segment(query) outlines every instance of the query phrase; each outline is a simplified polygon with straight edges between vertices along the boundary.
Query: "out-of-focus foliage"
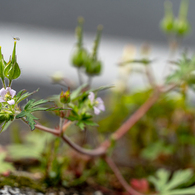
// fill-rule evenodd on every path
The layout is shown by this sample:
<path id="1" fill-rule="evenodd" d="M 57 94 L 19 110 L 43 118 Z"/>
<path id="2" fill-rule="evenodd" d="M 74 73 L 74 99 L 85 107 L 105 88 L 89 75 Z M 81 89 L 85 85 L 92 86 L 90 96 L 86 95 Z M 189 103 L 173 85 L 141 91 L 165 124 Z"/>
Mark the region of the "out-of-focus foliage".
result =
<path id="1" fill-rule="evenodd" d="M 193 171 L 191 169 L 175 171 L 170 180 L 170 176 L 172 174 L 168 171 L 163 169 L 159 169 L 156 174 L 156 177 L 150 176 L 149 179 L 154 185 L 156 189 L 159 193 L 159 195 L 179 195 L 190 194 L 194 194 L 195 190 L 195 187 L 185 187 L 185 189 L 174 189 L 189 181 L 193 175 Z"/>
<path id="2" fill-rule="evenodd" d="M 8 171 L 8 172 L 11 171 L 15 170 L 14 166 L 11 164 L 7 162 L 5 162 L 6 154 L 5 152 L 0 152 L 0 174 L 5 173 Z"/>

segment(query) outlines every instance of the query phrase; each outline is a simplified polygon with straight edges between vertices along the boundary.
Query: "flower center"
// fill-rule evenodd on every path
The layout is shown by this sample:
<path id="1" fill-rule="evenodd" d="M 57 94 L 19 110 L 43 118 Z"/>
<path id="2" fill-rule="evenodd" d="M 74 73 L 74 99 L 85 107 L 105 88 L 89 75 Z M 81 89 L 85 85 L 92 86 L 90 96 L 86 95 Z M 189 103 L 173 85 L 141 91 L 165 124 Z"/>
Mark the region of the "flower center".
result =
<path id="1" fill-rule="evenodd" d="M 94 103 L 94 105 L 98 105 L 100 103 L 96 100 Z"/>
<path id="2" fill-rule="evenodd" d="M 10 92 L 7 92 L 4 97 L 4 100 L 7 101 L 11 100 L 12 98 L 10 94 Z"/>

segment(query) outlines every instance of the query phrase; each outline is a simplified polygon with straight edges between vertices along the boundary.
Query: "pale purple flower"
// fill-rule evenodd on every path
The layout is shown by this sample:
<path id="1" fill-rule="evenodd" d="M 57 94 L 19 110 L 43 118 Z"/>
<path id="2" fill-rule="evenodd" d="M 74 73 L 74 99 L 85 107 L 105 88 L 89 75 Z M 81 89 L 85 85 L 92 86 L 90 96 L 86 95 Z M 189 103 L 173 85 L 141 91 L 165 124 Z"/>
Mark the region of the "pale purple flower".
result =
<path id="1" fill-rule="evenodd" d="M 1 89 L 0 92 L 0 102 L 6 102 L 10 105 L 11 105 L 15 104 L 15 100 L 11 98 L 13 98 L 16 94 L 16 91 L 12 89 L 9 87 L 5 88 L 7 89 L 3 88 Z"/>
<path id="2" fill-rule="evenodd" d="M 99 97 L 95 99 L 95 94 L 93 92 L 89 92 L 89 93 L 88 97 L 92 105 L 93 105 L 94 112 L 97 116 L 101 111 L 105 111 L 105 108 L 103 100 Z"/>

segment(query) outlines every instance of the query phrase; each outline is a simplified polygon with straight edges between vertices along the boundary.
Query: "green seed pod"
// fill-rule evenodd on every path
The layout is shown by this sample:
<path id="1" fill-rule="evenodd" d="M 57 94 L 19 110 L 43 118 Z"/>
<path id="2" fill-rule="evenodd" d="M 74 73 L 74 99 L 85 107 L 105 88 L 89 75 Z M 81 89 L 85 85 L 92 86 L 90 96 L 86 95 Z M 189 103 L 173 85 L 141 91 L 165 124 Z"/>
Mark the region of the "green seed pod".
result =
<path id="1" fill-rule="evenodd" d="M 174 26 L 174 19 L 172 11 L 172 3 L 169 1 L 165 1 L 164 8 L 165 6 L 165 15 L 163 19 L 160 24 L 161 29 L 166 33 L 170 33 L 173 32 Z"/>
<path id="2" fill-rule="evenodd" d="M 16 57 L 16 41 L 14 41 L 14 46 L 13 50 L 12 57 L 8 63 L 6 65 L 4 69 L 4 76 L 10 80 L 11 82 L 13 79 L 17 79 L 20 76 L 21 72 L 21 71 L 17 62 Z"/>
<path id="3" fill-rule="evenodd" d="M 177 19 L 175 22 L 174 27 L 175 33 L 178 35 L 182 36 L 187 35 L 190 31 L 190 25 L 188 21 L 187 20 Z"/>
<path id="4" fill-rule="evenodd" d="M 12 63 L 12 61 L 9 61 L 5 67 L 4 69 L 4 73 L 5 77 L 9 79 L 11 81 L 18 78 L 20 76 L 21 72 L 21 71 L 17 62 Z"/>
<path id="5" fill-rule="evenodd" d="M 190 31 L 190 25 L 187 18 L 189 3 L 189 1 L 187 0 L 182 0 L 180 6 L 180 10 L 178 15 L 178 19 L 175 20 L 174 27 L 175 33 L 180 36 L 184 36 L 188 34 Z"/>
<path id="6" fill-rule="evenodd" d="M 101 73 L 102 63 L 101 61 L 91 59 L 91 60 L 87 62 L 86 67 L 86 74 L 90 75 L 88 76 L 92 76 L 99 75 Z"/>
<path id="7" fill-rule="evenodd" d="M 62 91 L 60 95 L 60 102 L 66 104 L 70 102 L 70 90 L 69 89 L 65 92 Z"/>
<path id="8" fill-rule="evenodd" d="M 1 50 L 1 46 L 0 48 L 0 77 L 2 80 L 3 82 L 4 80 L 4 74 L 3 71 L 4 73 L 5 62 L 2 55 Z"/>
<path id="9" fill-rule="evenodd" d="M 161 22 L 160 26 L 161 28 L 165 33 L 169 33 L 173 32 L 174 25 L 174 21 L 173 18 L 165 17 L 167 18 L 164 18 Z"/>
<path id="10" fill-rule="evenodd" d="M 79 49 L 76 49 L 76 50 L 73 54 L 71 61 L 72 65 L 78 68 L 82 67 L 84 66 L 86 61 L 88 57 L 87 51 L 83 48 Z"/>
<path id="11" fill-rule="evenodd" d="M 12 61 L 11 59 L 12 63 L 16 62 L 16 41 L 14 41 L 14 46 L 12 54 Z"/>

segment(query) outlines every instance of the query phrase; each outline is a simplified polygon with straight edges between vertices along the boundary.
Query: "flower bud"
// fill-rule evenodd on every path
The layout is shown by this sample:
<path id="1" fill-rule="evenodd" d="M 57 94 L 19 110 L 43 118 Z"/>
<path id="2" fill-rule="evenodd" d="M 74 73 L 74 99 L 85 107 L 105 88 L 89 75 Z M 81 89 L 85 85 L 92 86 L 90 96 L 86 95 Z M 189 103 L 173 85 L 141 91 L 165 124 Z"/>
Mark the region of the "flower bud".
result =
<path id="1" fill-rule="evenodd" d="M 65 104 L 70 102 L 70 90 L 69 89 L 65 92 L 62 91 L 60 95 L 60 102 Z"/>
<path id="2" fill-rule="evenodd" d="M 63 76 L 62 72 L 58 71 L 54 73 L 51 77 L 51 78 L 54 83 L 58 83 L 63 80 L 64 76 Z"/>

